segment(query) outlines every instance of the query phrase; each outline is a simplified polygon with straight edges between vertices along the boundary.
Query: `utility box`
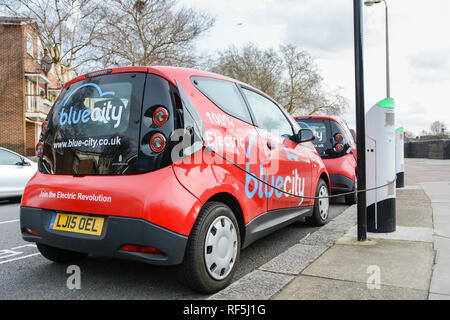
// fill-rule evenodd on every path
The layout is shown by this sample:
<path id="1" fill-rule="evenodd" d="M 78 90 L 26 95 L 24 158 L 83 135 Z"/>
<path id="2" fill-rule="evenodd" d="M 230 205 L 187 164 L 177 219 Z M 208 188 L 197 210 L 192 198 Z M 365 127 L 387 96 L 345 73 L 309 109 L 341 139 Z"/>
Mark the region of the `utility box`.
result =
<path id="1" fill-rule="evenodd" d="M 377 188 L 377 189 L 366 192 L 367 214 L 367 231 L 372 232 L 394 232 L 396 229 L 396 196 L 395 192 L 396 172 L 395 131 L 394 101 L 391 97 L 379 102 L 370 109 L 366 115 L 366 185 L 367 189 Z"/>
<path id="2" fill-rule="evenodd" d="M 396 152 L 395 156 L 396 168 L 396 187 L 399 188 L 403 188 L 404 186 L 404 131 L 403 127 L 400 127 L 396 129 L 395 134 L 395 144 Z"/>

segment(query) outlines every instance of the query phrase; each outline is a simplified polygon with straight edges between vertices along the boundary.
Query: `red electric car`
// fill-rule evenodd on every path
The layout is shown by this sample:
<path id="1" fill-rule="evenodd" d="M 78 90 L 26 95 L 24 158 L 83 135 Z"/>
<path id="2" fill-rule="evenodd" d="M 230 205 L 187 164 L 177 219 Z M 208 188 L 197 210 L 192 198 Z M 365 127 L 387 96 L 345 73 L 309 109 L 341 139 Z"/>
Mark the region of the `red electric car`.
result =
<path id="1" fill-rule="evenodd" d="M 312 130 L 316 138 L 313 143 L 322 159 L 328 171 L 331 183 L 331 190 L 333 194 L 348 193 L 356 190 L 356 147 L 354 134 L 348 127 L 345 121 L 339 117 L 331 116 L 299 116 L 295 118 L 298 124 L 303 128 L 308 128 Z M 356 193 L 344 195 L 346 204 L 352 204 L 356 203 Z"/>
<path id="2" fill-rule="evenodd" d="M 313 200 L 314 196 L 328 197 L 330 181 L 324 165 L 311 142 L 314 138 L 311 130 L 302 128 L 272 99 L 258 90 L 238 81 L 219 75 L 195 70 L 167 67 L 125 67 L 98 71 L 79 76 L 66 84 L 44 123 L 40 141 L 36 148 L 39 170 L 26 186 L 21 205 L 21 231 L 24 239 L 36 243 L 42 255 L 53 261 L 64 263 L 82 258 L 89 254 L 136 260 L 159 265 L 180 265 L 180 275 L 183 282 L 199 292 L 214 292 L 226 286 L 230 281 L 239 259 L 240 250 L 259 238 L 304 216 L 312 224 L 321 225 L 328 221 L 328 199 Z"/>

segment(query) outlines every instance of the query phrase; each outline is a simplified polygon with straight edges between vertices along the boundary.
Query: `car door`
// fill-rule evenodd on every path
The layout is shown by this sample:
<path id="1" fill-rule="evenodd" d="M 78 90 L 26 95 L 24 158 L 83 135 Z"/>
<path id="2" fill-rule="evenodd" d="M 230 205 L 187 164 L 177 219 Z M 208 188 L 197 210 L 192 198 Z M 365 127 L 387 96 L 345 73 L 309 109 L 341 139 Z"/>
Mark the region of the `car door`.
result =
<path id="1" fill-rule="evenodd" d="M 252 121 L 249 111 L 237 85 L 232 81 L 201 76 L 194 76 L 182 86 L 177 80 L 177 85 L 183 106 L 187 112 L 182 112 L 185 116 L 198 113 L 197 121 L 197 127 L 202 128 L 204 145 L 214 151 L 203 153 L 203 160 L 200 170 L 196 169 L 198 163 L 195 159 L 196 154 L 192 155 L 192 162 L 195 166 L 183 161 L 176 161 L 173 165 L 174 171 L 180 183 L 201 200 L 206 200 L 219 190 L 233 194 L 243 206 L 245 213 L 245 224 L 257 216 L 267 211 L 267 199 L 262 192 L 263 185 L 254 177 L 260 177 L 263 168 L 259 160 L 260 140 Z M 185 117 L 185 125 L 189 122 Z M 192 85 L 191 89 L 185 89 Z"/>
<path id="2" fill-rule="evenodd" d="M 276 187 L 276 189 L 270 187 L 266 185 L 266 195 L 268 199 L 268 210 L 273 210 L 292 207 L 311 205 L 312 200 L 289 195 L 288 193 L 294 194 L 300 196 L 311 196 L 311 167 L 310 150 L 303 145 L 294 141 L 294 135 L 298 132 L 294 132 L 293 126 L 287 117 L 276 103 L 259 93 L 249 88 L 241 87 L 243 93 L 246 98 L 255 120 L 255 124 L 260 135 L 261 145 L 269 160 L 265 170 L 266 175 L 264 179 L 271 185 Z"/>
<path id="3" fill-rule="evenodd" d="M 24 189 L 26 184 L 32 175 L 30 171 L 31 165 L 24 165 L 23 158 L 13 153 L 3 149 L 0 149 L 0 196 L 4 197 L 8 197 L 21 195 Z"/>

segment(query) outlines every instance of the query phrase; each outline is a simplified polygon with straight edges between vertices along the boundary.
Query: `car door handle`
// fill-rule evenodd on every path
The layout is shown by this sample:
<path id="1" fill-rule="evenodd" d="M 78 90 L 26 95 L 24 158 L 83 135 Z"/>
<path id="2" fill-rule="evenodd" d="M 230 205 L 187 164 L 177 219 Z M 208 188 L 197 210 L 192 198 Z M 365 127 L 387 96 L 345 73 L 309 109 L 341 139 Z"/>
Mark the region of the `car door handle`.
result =
<path id="1" fill-rule="evenodd" d="M 267 147 L 272 150 L 273 149 L 275 148 L 275 144 L 269 141 L 267 143 Z"/>

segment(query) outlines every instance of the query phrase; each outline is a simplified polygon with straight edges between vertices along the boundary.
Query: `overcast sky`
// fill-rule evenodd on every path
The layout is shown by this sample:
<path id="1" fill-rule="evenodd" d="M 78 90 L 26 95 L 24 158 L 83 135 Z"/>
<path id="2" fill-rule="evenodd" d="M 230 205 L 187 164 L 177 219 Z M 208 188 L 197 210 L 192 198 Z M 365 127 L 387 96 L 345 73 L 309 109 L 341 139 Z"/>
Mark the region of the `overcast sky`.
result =
<path id="1" fill-rule="evenodd" d="M 212 53 L 233 44 L 240 47 L 252 41 L 262 48 L 277 48 L 280 43 L 290 43 L 308 51 L 316 60 L 327 87 L 331 89 L 342 88 L 341 94 L 350 100 L 349 109 L 344 117 L 352 127 L 354 123 L 354 64 L 353 41 L 353 1 L 349 0 L 230 0 L 226 1 L 196 0 L 180 0 L 186 6 L 201 9 L 215 17 L 216 23 L 212 30 L 198 41 L 198 51 Z M 448 34 L 450 27 L 450 1 L 446 0 L 421 1 L 417 0 L 387 0 L 389 11 L 391 82 L 391 96 L 395 98 L 397 126 L 402 126 L 417 134 L 423 129 L 429 129 L 430 124 L 436 120 L 442 120 L 450 129 L 450 42 Z M 365 98 L 367 111 L 371 106 L 386 97 L 385 72 L 385 54 L 384 3 L 363 8 L 364 28 Z"/>

